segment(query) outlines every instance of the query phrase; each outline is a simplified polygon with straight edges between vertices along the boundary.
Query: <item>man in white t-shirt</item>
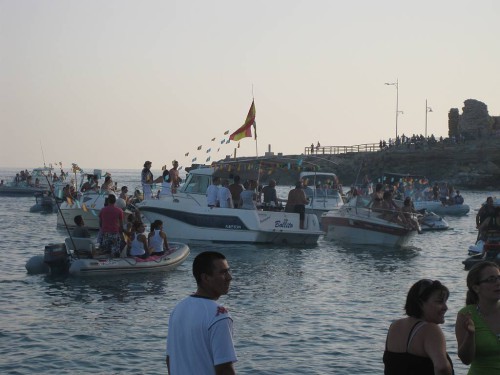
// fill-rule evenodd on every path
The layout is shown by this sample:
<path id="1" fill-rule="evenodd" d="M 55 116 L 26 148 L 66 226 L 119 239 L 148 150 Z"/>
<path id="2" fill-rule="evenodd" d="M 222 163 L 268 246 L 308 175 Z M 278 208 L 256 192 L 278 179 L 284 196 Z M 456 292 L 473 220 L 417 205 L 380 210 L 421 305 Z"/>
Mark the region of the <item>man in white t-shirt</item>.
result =
<path id="1" fill-rule="evenodd" d="M 218 199 L 217 201 L 219 188 L 218 186 L 220 183 L 220 178 L 218 177 L 214 177 L 212 181 L 212 184 L 208 186 L 206 191 L 207 201 L 207 205 L 210 207 L 214 207 L 218 206 Z"/>
<path id="2" fill-rule="evenodd" d="M 218 190 L 218 195 L 217 199 L 219 203 L 219 207 L 224 208 L 233 208 L 232 194 L 231 193 L 228 187 L 229 186 L 229 182 L 227 179 L 223 179 L 221 185 Z"/>
<path id="3" fill-rule="evenodd" d="M 236 375 L 233 364 L 237 359 L 233 343 L 233 321 L 227 309 L 216 302 L 219 297 L 228 293 L 232 278 L 227 260 L 223 254 L 216 252 L 210 251 L 201 253 L 193 260 L 193 274 L 197 283 L 197 289 L 196 293 L 183 299 L 172 311 L 169 320 L 167 341 L 166 360 L 169 375 L 216 375 L 221 374 Z"/>

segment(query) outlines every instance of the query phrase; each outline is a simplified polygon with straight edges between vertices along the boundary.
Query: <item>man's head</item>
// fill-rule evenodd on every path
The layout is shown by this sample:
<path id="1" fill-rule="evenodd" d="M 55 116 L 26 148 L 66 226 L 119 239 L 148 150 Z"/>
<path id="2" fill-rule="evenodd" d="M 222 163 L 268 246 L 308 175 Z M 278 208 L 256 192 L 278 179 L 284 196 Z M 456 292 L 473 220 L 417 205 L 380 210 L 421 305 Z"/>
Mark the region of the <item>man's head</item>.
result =
<path id="1" fill-rule="evenodd" d="M 276 185 L 276 181 L 273 179 L 272 178 L 269 182 L 269 186 L 271 187 L 275 187 Z"/>
<path id="2" fill-rule="evenodd" d="M 83 217 L 80 215 L 78 215 L 74 217 L 74 222 L 77 226 L 81 226 L 84 225 Z"/>
<path id="3" fill-rule="evenodd" d="M 227 294 L 229 290 L 229 286 L 232 278 L 227 261 L 224 255 L 218 252 L 213 251 L 201 252 L 196 256 L 193 262 L 192 271 L 198 286 L 198 293 L 215 300 L 221 296 Z"/>
<path id="4" fill-rule="evenodd" d="M 109 194 L 108 197 L 108 204 L 112 204 L 116 203 L 116 196 L 113 194 Z"/>

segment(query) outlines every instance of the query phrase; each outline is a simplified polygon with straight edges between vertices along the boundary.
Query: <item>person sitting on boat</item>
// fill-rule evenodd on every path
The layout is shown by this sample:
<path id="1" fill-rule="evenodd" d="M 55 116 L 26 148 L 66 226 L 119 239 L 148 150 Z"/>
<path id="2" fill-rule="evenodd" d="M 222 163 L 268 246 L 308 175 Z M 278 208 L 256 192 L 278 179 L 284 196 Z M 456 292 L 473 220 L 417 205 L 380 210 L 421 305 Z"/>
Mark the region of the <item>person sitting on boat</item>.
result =
<path id="1" fill-rule="evenodd" d="M 372 208 L 373 211 L 377 211 L 381 212 L 383 208 L 383 197 L 384 193 L 383 188 L 383 184 L 381 183 L 377 183 L 375 187 L 375 191 L 372 193 L 371 200 L 368 205 L 368 206 Z"/>
<path id="2" fill-rule="evenodd" d="M 123 210 L 115 206 L 116 200 L 116 196 L 113 194 L 108 194 L 108 204 L 99 211 L 99 226 L 101 235 L 100 248 L 111 254 L 112 256 L 116 257 L 120 256 L 121 250 L 121 234 L 123 231 L 123 225 L 124 215 Z"/>
<path id="3" fill-rule="evenodd" d="M 457 189 L 456 194 L 453 199 L 454 199 L 454 204 L 459 205 L 463 204 L 464 202 L 464 198 L 460 195 L 460 191 L 458 190 Z"/>
<path id="4" fill-rule="evenodd" d="M 483 205 L 479 210 L 476 216 L 476 228 L 479 229 L 480 225 L 483 223 L 486 218 L 495 214 L 495 208 L 493 198 L 489 196 L 486 201 L 486 205 Z"/>
<path id="5" fill-rule="evenodd" d="M 74 222 L 76 226 L 73 230 L 72 236 L 74 237 L 81 238 L 90 238 L 91 236 L 89 231 L 85 226 L 85 224 L 82 215 L 78 215 L 74 217 Z"/>
<path id="6" fill-rule="evenodd" d="M 412 200 L 410 197 L 406 197 L 403 203 L 403 207 L 401 209 L 405 218 L 406 218 L 406 222 L 410 224 L 412 228 L 412 229 L 417 230 L 420 234 L 421 230 L 420 225 L 416 215 L 419 214 L 414 207 Z"/>
<path id="7" fill-rule="evenodd" d="M 257 195 L 255 191 L 257 184 L 255 180 L 249 180 L 246 188 L 240 195 L 240 202 L 239 206 L 241 209 L 252 210 L 256 210 L 257 208 L 256 201 L 257 203 Z"/>
<path id="8" fill-rule="evenodd" d="M 145 228 L 145 224 L 139 221 L 135 221 L 133 227 L 133 232 L 130 239 L 129 248 L 129 252 L 131 256 L 140 258 L 144 259 L 148 258 L 152 249 L 149 248 L 147 239 L 144 234 Z"/>
<path id="9" fill-rule="evenodd" d="M 116 187 L 114 184 L 110 175 L 105 176 L 105 180 L 101 187 L 101 192 L 107 194 L 114 193 Z"/>
<path id="10" fill-rule="evenodd" d="M 172 196 L 172 188 L 170 171 L 166 168 L 163 172 L 162 177 L 162 188 L 160 192 L 160 197 L 171 196 Z"/>
<path id="11" fill-rule="evenodd" d="M 207 202 L 208 207 L 214 208 L 213 207 L 218 207 L 218 199 L 217 201 L 220 181 L 220 177 L 216 176 L 212 178 L 212 182 L 207 188 L 206 192 Z"/>
<path id="12" fill-rule="evenodd" d="M 127 208 L 129 202 L 128 191 L 128 187 L 126 186 L 122 186 L 120 190 L 120 193 L 118 198 L 117 199 L 116 206 L 124 210 Z"/>
<path id="13" fill-rule="evenodd" d="M 269 184 L 262 189 L 263 195 L 263 202 L 265 206 L 278 207 L 279 202 L 278 199 L 276 189 L 276 181 L 272 178 L 269 182 Z"/>
<path id="14" fill-rule="evenodd" d="M 151 225 L 151 230 L 148 236 L 148 241 L 149 247 L 152 251 L 150 255 L 156 255 L 160 256 L 168 253 L 169 249 L 166 233 L 163 230 L 163 222 L 160 220 L 155 220 Z"/>
<path id="15" fill-rule="evenodd" d="M 0 180 L 0 186 L 4 186 L 4 180 Z"/>
<path id="16" fill-rule="evenodd" d="M 383 194 L 382 208 L 384 212 L 382 216 L 383 219 L 395 222 L 401 225 L 408 225 L 407 221 L 405 217 L 402 213 L 400 209 L 396 204 L 392 198 L 392 191 L 385 191 Z"/>
<path id="17" fill-rule="evenodd" d="M 478 229 L 478 238 L 486 240 L 489 235 L 493 234 L 500 235 L 500 207 L 494 207 L 494 213 L 484 219 L 480 225 Z"/>
<path id="18" fill-rule="evenodd" d="M 293 212 L 299 214 L 300 222 L 300 229 L 305 229 L 304 225 L 305 219 L 305 207 L 309 202 L 303 189 L 303 185 L 302 181 L 298 181 L 296 184 L 294 189 L 290 190 L 285 208 L 285 212 Z"/>
<path id="19" fill-rule="evenodd" d="M 228 187 L 229 186 L 229 182 L 227 179 L 223 179 L 221 185 L 218 190 L 217 201 L 219 202 L 219 206 L 222 208 L 233 208 L 233 204 L 232 197 L 231 193 Z"/>
<path id="20" fill-rule="evenodd" d="M 244 187 L 243 186 L 240 182 L 240 176 L 236 175 L 233 180 L 233 184 L 230 184 L 228 187 L 231 193 L 233 202 L 234 208 L 238 208 L 239 206 L 240 198 L 240 194 L 244 191 Z"/>

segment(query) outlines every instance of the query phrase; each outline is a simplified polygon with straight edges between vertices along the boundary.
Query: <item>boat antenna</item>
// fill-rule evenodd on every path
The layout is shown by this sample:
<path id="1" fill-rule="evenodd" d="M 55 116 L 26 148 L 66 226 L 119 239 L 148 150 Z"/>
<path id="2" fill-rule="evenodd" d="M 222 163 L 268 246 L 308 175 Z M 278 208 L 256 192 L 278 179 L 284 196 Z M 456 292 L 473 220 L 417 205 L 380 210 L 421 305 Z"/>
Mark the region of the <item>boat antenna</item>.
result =
<path id="1" fill-rule="evenodd" d="M 44 157 L 44 153 L 41 140 L 40 139 L 40 144 L 42 155 L 44 167 L 46 167 L 45 159 Z M 49 185 L 50 187 L 50 182 Z"/>

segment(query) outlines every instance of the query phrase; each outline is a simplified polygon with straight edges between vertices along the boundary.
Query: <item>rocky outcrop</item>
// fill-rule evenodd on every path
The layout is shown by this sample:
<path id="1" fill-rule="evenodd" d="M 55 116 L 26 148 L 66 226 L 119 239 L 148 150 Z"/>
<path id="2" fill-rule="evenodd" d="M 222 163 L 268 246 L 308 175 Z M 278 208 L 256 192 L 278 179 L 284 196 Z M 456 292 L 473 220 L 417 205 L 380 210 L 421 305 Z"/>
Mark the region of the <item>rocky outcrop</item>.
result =
<path id="1" fill-rule="evenodd" d="M 475 99 L 468 99 L 464 101 L 463 112 L 458 121 L 458 132 L 467 139 L 478 139 L 487 137 L 491 134 L 492 128 L 492 120 L 488 113 L 487 105 Z M 450 134 L 453 129 L 450 128 Z"/>

